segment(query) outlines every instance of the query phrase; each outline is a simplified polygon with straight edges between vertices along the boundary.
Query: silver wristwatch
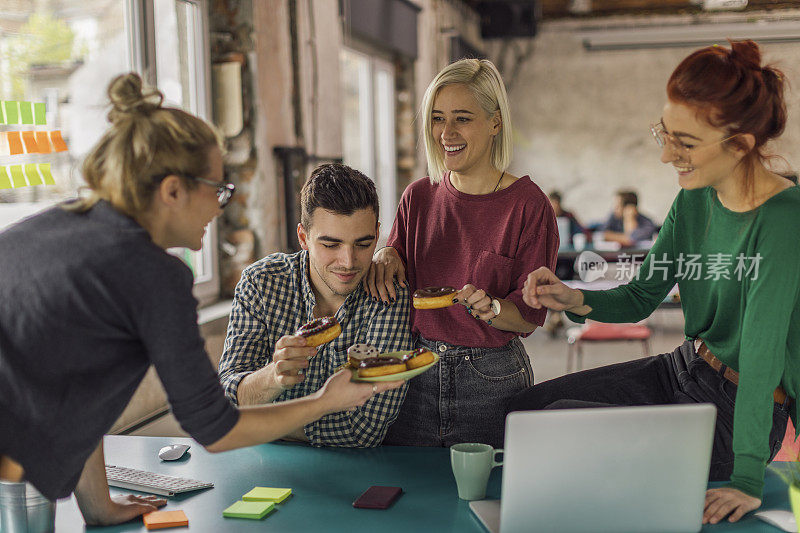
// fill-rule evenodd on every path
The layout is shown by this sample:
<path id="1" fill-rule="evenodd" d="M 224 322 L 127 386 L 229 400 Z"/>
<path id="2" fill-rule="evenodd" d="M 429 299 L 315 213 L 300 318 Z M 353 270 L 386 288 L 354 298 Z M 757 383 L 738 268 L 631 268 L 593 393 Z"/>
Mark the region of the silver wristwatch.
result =
<path id="1" fill-rule="evenodd" d="M 499 300 L 495 298 L 494 297 L 491 301 L 491 308 L 495 315 L 496 316 L 500 315 L 501 309 L 501 304 Z"/>

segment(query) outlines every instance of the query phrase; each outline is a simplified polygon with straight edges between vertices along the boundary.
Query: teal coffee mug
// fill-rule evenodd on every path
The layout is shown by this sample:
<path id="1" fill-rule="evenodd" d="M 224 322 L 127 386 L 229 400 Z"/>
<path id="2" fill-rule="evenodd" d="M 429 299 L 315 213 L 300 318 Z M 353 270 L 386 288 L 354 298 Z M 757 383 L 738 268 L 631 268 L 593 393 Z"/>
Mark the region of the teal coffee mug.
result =
<path id="1" fill-rule="evenodd" d="M 466 500 L 484 500 L 488 481 L 492 468 L 503 465 L 503 461 L 499 462 L 495 460 L 496 453 L 503 453 L 502 449 L 495 449 L 487 444 L 475 443 L 461 443 L 450 446 L 452 470 L 457 484 L 459 498 Z"/>

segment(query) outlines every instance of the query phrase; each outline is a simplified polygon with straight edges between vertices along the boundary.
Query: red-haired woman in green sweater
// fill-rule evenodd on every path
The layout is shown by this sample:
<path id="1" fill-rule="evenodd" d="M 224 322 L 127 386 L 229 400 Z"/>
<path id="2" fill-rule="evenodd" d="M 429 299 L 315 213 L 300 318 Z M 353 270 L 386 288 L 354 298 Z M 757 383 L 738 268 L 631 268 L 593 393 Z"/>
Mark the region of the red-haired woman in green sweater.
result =
<path id="1" fill-rule="evenodd" d="M 576 321 L 588 318 L 605 322 L 635 322 L 651 315 L 675 283 L 679 285 L 685 319 L 686 342 L 671 353 L 574 374 L 546 382 L 520 393 L 510 404 L 510 410 L 607 405 L 632 405 L 707 402 L 716 404 L 717 414 L 710 479 L 731 481 L 726 487 L 708 490 L 703 523 L 716 523 L 727 517 L 732 522 L 761 505 L 765 466 L 779 450 L 789 414 L 796 420 L 796 398 L 800 383 L 800 245 L 800 188 L 768 168 L 763 145 L 781 134 L 786 122 L 783 75 L 774 68 L 761 65 L 761 53 L 754 41 L 732 42 L 730 48 L 715 46 L 695 51 L 676 68 L 667 85 L 668 100 L 653 131 L 662 150 L 661 161 L 674 166 L 681 187 L 655 244 L 632 283 L 609 291 L 584 291 L 569 289 L 544 267 L 529 274 L 523 294 L 527 305 L 568 311 Z"/>

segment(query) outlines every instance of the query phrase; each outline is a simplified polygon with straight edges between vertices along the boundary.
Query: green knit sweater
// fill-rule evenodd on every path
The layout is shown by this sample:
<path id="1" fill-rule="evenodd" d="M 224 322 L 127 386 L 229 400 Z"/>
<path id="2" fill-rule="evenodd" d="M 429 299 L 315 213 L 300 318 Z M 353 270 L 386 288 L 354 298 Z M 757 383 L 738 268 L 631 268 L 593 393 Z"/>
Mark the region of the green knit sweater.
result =
<path id="1" fill-rule="evenodd" d="M 673 286 L 678 282 L 685 321 L 686 338 L 700 337 L 720 360 L 740 374 L 734 414 L 733 447 L 735 459 L 730 485 L 760 499 L 762 491 L 765 466 L 770 454 L 769 435 L 772 425 L 773 391 L 780 383 L 792 398 L 797 398 L 800 387 L 800 224 L 800 187 L 795 186 L 780 192 L 753 211 L 738 213 L 725 209 L 712 188 L 679 191 L 655 243 L 634 279 L 626 285 L 608 291 L 583 291 L 585 304 L 593 309 L 587 317 L 602 322 L 636 322 L 649 316 L 659 305 Z M 796 401 L 791 412 L 797 427 L 797 405 Z M 570 313 L 571 318 L 583 320 Z"/>

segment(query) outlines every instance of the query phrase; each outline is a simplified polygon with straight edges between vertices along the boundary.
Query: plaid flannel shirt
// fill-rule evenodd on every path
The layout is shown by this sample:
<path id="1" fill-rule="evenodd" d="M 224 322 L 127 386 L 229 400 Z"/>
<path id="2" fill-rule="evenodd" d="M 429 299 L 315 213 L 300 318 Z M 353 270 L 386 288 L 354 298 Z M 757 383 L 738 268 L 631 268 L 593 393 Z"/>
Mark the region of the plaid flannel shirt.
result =
<path id="1" fill-rule="evenodd" d="M 283 336 L 293 334 L 301 326 L 312 319 L 316 300 L 308 278 L 308 258 L 306 250 L 294 254 L 274 253 L 245 269 L 236 288 L 224 349 L 219 365 L 219 374 L 226 395 L 237 405 L 238 385 L 245 376 L 271 363 L 277 341 Z M 334 372 L 347 361 L 347 348 L 356 343 L 367 343 L 376 347 L 381 353 L 411 349 L 413 345 L 409 324 L 409 289 L 395 285 L 398 297 L 395 303 L 388 306 L 373 301 L 360 287 L 348 296 L 335 315 L 342 326 L 342 335 L 320 348 L 316 356 L 309 361 L 305 380 L 279 395 L 276 402 L 302 397 L 317 391 Z M 303 431 L 313 446 L 371 447 L 380 445 L 390 425 L 397 417 L 408 388 L 404 387 L 375 395 L 356 411 L 333 413 L 305 426 Z"/>

